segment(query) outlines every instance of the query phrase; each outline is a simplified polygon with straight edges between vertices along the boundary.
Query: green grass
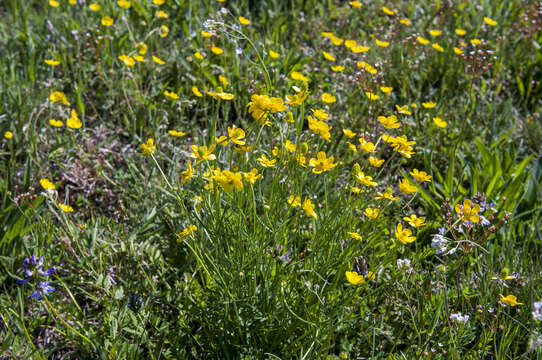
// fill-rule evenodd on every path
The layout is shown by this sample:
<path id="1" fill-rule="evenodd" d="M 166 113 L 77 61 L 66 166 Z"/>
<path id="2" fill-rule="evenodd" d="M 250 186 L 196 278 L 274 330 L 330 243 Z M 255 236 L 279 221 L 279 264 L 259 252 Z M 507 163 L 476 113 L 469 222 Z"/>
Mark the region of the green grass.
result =
<path id="1" fill-rule="evenodd" d="M 124 9 L 115 1 L 67 2 L 5 0 L 0 6 L 0 202 L 0 359 L 216 359 L 541 359 L 542 326 L 532 313 L 542 297 L 542 181 L 541 70 L 542 14 L 534 1 L 430 1 L 364 2 L 359 9 L 344 1 L 225 1 L 166 0 L 162 6 L 141 0 Z M 456 208 L 469 200 L 483 207 L 484 224 L 464 222 Z M 34 274 L 25 285 L 18 282 L 28 276 L 20 269 L 31 256 L 43 257 L 42 271 L 55 266 L 52 276 Z M 269 127 L 260 124 L 249 102 L 264 107 L 253 94 L 281 98 L 265 108 Z M 412 140 L 412 156 L 396 151 L 385 134 Z M 371 48 L 356 54 L 343 44 L 335 45 L 322 32 Z M 215 145 L 214 158 L 199 161 L 190 146 Z M 239 151 L 227 129 L 242 128 L 248 152 Z M 39 299 L 30 297 L 45 279 L 56 289 Z M 319 151 L 335 158 L 318 173 L 315 162 Z M 395 115 L 401 127 L 386 129 L 377 117 Z M 396 228 L 399 223 L 417 239 L 403 244 Z M 425 225 L 414 229 L 404 218 L 413 215 L 425 218 Z M 432 181 L 421 183 L 410 174 L 414 168 L 429 174 Z M 65 92 L 69 106 L 48 99 L 53 91 Z M 307 96 L 300 104 L 282 103 L 298 91 Z M 68 121 L 75 109 L 82 127 L 68 128 Z M 57 188 L 46 192 L 39 180 L 48 178 Z M 520 306 L 501 301 L 501 295 L 515 295 Z M 407 178 L 417 190 L 410 194 L 399 183 Z M 375 145 L 374 154 L 362 149 L 361 138 Z M 318 108 L 330 116 L 315 126 Z M 370 165 L 370 156 L 385 160 L 381 168 Z M 233 94 L 233 99 L 214 98 L 208 92 Z M 277 161 L 271 167 L 262 166 L 261 155 Z M 373 74 L 357 65 L 362 60 L 376 69 Z M 104 15 L 114 18 L 112 27 L 100 24 Z M 336 96 L 336 103 L 323 102 L 322 93 Z M 388 187 L 398 200 L 380 198 Z M 251 182 L 247 174 L 255 168 L 261 177 Z M 369 218 L 366 208 L 379 209 L 379 217 Z M 308 77 L 308 82 L 293 79 L 293 71 Z M 120 60 L 121 55 L 132 56 L 133 67 Z M 155 148 L 145 154 L 147 139 L 153 139 Z M 439 229 L 444 229 L 442 250 L 437 244 Z M 444 129 L 435 125 L 435 116 L 448 123 Z M 138 54 L 138 42 L 147 45 L 146 54 Z M 456 320 L 458 313 L 470 316 L 464 324 Z M 75 211 L 63 212 L 58 203 L 70 205 Z M 51 126 L 49 119 L 62 120 L 62 127 Z M 401 114 L 396 106 L 406 106 L 411 115 Z M 241 25 L 238 16 L 249 18 L 251 25 Z M 376 40 L 389 41 L 389 47 L 377 47 Z M 169 129 L 184 132 L 182 137 L 171 136 Z M 360 284 L 346 277 L 356 271 Z M 494 27 L 484 22 L 484 16 L 497 21 Z M 325 60 L 323 51 L 333 54 L 335 61 Z M 443 30 L 438 38 L 429 34 L 432 29 Z M 168 18 L 157 17 L 158 9 L 167 12 Z M 179 96 L 176 100 L 163 94 L 166 90 Z M 46 64 L 45 60 L 59 60 L 57 67 Z M 100 4 L 100 10 L 91 11 L 90 3 Z M 423 46 L 417 36 L 428 39 L 431 43 Z M 387 96 L 381 86 L 394 88 Z M 373 102 L 365 92 L 379 95 Z M 396 12 L 386 16 L 383 6 Z M 357 134 L 350 140 L 346 128 Z M 212 53 L 213 44 L 224 52 Z M 310 199 L 315 215 L 306 207 Z M 442 45 L 442 53 L 430 44 Z"/>

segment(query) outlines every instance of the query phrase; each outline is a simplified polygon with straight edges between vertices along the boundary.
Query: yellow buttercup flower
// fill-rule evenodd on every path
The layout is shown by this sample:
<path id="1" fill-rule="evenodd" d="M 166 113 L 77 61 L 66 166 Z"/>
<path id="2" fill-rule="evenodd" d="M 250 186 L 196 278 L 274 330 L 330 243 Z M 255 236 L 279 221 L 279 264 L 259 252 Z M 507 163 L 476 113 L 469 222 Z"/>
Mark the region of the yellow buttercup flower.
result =
<path id="1" fill-rule="evenodd" d="M 219 47 L 213 44 L 211 47 L 211 52 L 212 52 L 217 55 L 221 55 L 223 53 L 223 49 L 222 49 Z"/>
<path id="2" fill-rule="evenodd" d="M 45 59 L 44 61 L 47 65 L 54 66 L 58 66 L 60 63 L 60 61 L 55 60 Z"/>
<path id="3" fill-rule="evenodd" d="M 197 159 L 197 164 L 201 163 L 203 161 L 212 161 L 216 159 L 216 156 L 212 153 L 217 145 L 213 144 L 209 146 L 209 148 L 206 146 L 201 146 L 193 145 L 191 146 L 192 152 L 190 155 L 190 157 Z"/>
<path id="4" fill-rule="evenodd" d="M 505 297 L 501 294 L 500 295 L 500 301 L 505 304 L 511 306 L 523 305 L 523 303 L 517 302 L 517 297 L 511 294 L 510 294 Z"/>
<path id="5" fill-rule="evenodd" d="M 395 236 L 397 240 L 403 244 L 411 243 L 415 241 L 416 237 L 412 235 L 412 231 L 408 229 L 403 229 L 402 223 L 398 223 L 396 227 L 395 232 Z"/>
<path id="6" fill-rule="evenodd" d="M 425 217 L 418 217 L 414 214 L 413 214 L 409 217 L 404 217 L 403 220 L 410 224 L 412 227 L 417 228 L 422 226 L 425 225 Z"/>
<path id="7" fill-rule="evenodd" d="M 404 19 L 400 19 L 399 22 L 404 25 L 407 26 L 411 24 L 411 21 L 407 18 L 402 18 Z"/>
<path id="8" fill-rule="evenodd" d="M 472 201 L 468 199 L 464 201 L 462 206 L 458 204 L 455 207 L 456 212 L 461 218 L 463 222 L 467 221 L 471 221 L 475 223 L 480 222 L 480 217 L 479 213 L 481 209 L 479 205 L 477 204 L 473 206 Z"/>
<path id="9" fill-rule="evenodd" d="M 435 107 L 438 104 L 434 102 L 422 102 L 422 106 L 427 109 L 431 109 Z"/>
<path id="10" fill-rule="evenodd" d="M 331 156 L 328 158 L 326 158 L 326 153 L 322 151 L 318 152 L 317 156 L 318 157 L 309 159 L 309 166 L 313 168 L 312 172 L 316 174 L 320 174 L 324 172 L 328 171 L 337 166 L 337 163 L 333 163 L 334 158 L 335 157 Z"/>
<path id="11" fill-rule="evenodd" d="M 385 6 L 383 6 L 382 9 L 383 12 L 388 15 L 395 15 L 395 11 L 390 10 L 390 9 Z"/>
<path id="12" fill-rule="evenodd" d="M 164 94 L 168 99 L 175 100 L 179 98 L 179 97 L 176 93 L 167 91 L 166 89 L 164 92 Z"/>
<path id="13" fill-rule="evenodd" d="M 336 97 L 328 93 L 323 93 L 321 96 L 321 100 L 325 103 L 331 104 L 336 102 Z"/>
<path id="14" fill-rule="evenodd" d="M 419 171 L 419 170 L 415 168 L 410 173 L 411 176 L 416 180 L 420 182 L 431 182 L 431 180 L 432 176 L 427 174 L 425 171 Z"/>
<path id="15" fill-rule="evenodd" d="M 157 64 L 161 65 L 165 64 L 165 62 L 159 58 L 155 56 L 152 56 L 153 61 Z"/>
<path id="16" fill-rule="evenodd" d="M 357 45 L 359 46 L 355 46 L 350 49 L 352 52 L 358 54 L 356 53 L 366 52 L 371 49 L 369 48 L 371 47 L 365 46 Z"/>
<path id="17" fill-rule="evenodd" d="M 370 165 L 374 167 L 381 167 L 382 165 L 385 161 L 384 159 L 379 159 L 374 157 L 370 157 L 369 160 Z"/>
<path id="18" fill-rule="evenodd" d="M 376 42 L 377 46 L 382 47 L 388 47 L 390 43 L 387 41 L 383 41 L 376 39 Z"/>
<path id="19" fill-rule="evenodd" d="M 378 208 L 369 208 L 369 207 L 364 210 L 364 214 L 369 218 L 372 219 L 376 219 L 380 214 L 380 209 Z"/>
<path id="20" fill-rule="evenodd" d="M 241 15 L 238 19 L 241 24 L 244 25 L 248 25 L 252 22 L 250 20 L 242 16 Z"/>
<path id="21" fill-rule="evenodd" d="M 341 72 L 346 68 L 343 66 L 338 65 L 336 66 L 332 66 L 331 69 L 335 72 Z"/>
<path id="22" fill-rule="evenodd" d="M 438 44 L 437 43 L 433 43 L 432 46 L 434 49 L 440 52 L 444 52 L 444 48 Z"/>
<path id="23" fill-rule="evenodd" d="M 498 22 L 490 18 L 486 17 L 484 17 L 483 20 L 487 25 L 491 26 L 495 26 L 499 23 Z"/>
<path id="24" fill-rule="evenodd" d="M 350 272 L 351 271 L 346 271 L 345 274 L 347 280 L 350 284 L 355 285 L 359 285 L 364 283 L 365 281 L 365 279 L 363 275 L 361 275 L 354 271 Z"/>
<path id="25" fill-rule="evenodd" d="M 400 180 L 399 185 L 400 190 L 404 193 L 407 194 L 411 194 L 417 192 L 417 187 L 411 183 L 408 179 L 404 178 L 405 179 Z"/>
<path id="26" fill-rule="evenodd" d="M 429 30 L 430 35 L 434 37 L 437 37 L 441 35 L 442 33 L 442 31 L 440 30 Z"/>
<path id="27" fill-rule="evenodd" d="M 51 101 L 54 103 L 59 102 L 63 104 L 64 105 L 69 106 L 70 104 L 67 100 L 66 94 L 62 92 L 58 91 L 55 91 L 50 94 L 49 99 Z"/>
<path id="28" fill-rule="evenodd" d="M 171 130 L 168 131 L 168 132 L 171 136 L 178 137 L 182 137 L 186 135 L 186 133 L 181 131 Z"/>
<path id="29" fill-rule="evenodd" d="M 169 32 L 169 27 L 165 25 L 163 25 L 160 27 L 159 36 L 163 38 L 164 38 L 168 36 Z"/>
<path id="30" fill-rule="evenodd" d="M 418 35 L 417 40 L 420 44 L 425 45 L 429 44 L 430 42 L 429 40 L 424 38 L 420 36 L 419 37 Z"/>
<path id="31" fill-rule="evenodd" d="M 304 203 L 303 201 L 302 207 L 305 212 L 307 216 L 312 217 L 316 220 L 319 218 L 314 210 L 314 206 L 309 198 L 305 198 Z"/>
<path id="32" fill-rule="evenodd" d="M 287 200 L 287 203 L 292 207 L 297 207 L 301 206 L 301 198 L 298 196 L 295 197 L 292 195 L 291 194 Z"/>
<path id="33" fill-rule="evenodd" d="M 349 5 L 356 8 L 361 8 L 362 4 L 358 1 L 351 1 L 350 0 Z"/>
<path id="34" fill-rule="evenodd" d="M 280 55 L 279 53 L 272 50 L 267 51 L 269 52 L 269 56 L 273 59 L 276 59 L 281 56 Z"/>
<path id="35" fill-rule="evenodd" d="M 78 129 L 82 127 L 82 123 L 80 119 L 79 118 L 78 114 L 75 109 L 72 109 L 71 114 L 71 115 L 66 122 L 67 127 L 74 129 Z"/>
<path id="36" fill-rule="evenodd" d="M 125 55 L 122 55 L 118 56 L 118 59 L 123 62 L 123 64 L 130 67 L 135 65 L 135 60 L 130 56 Z"/>
<path id="37" fill-rule="evenodd" d="M 259 174 L 257 169 L 253 168 L 250 172 L 243 173 L 243 177 L 245 181 L 246 181 L 252 185 L 254 185 L 257 180 L 262 177 L 262 174 Z"/>
<path id="38" fill-rule="evenodd" d="M 332 54 L 325 51 L 321 52 L 323 53 L 325 59 L 331 61 L 335 61 L 336 59 Z"/>
<path id="39" fill-rule="evenodd" d="M 447 122 L 443 120 L 439 117 L 433 117 L 433 121 L 437 127 L 444 128 L 447 126 Z"/>
<path id="40" fill-rule="evenodd" d="M 368 91 L 366 91 L 365 94 L 368 99 L 372 101 L 375 101 L 379 99 L 379 95 L 373 93 Z"/>
<path id="41" fill-rule="evenodd" d="M 66 204 L 60 203 L 58 203 L 59 208 L 63 211 L 63 212 L 68 213 L 74 212 L 74 209 L 70 206 Z"/>
<path id="42" fill-rule="evenodd" d="M 141 153 L 144 155 L 150 155 L 154 153 L 156 148 L 155 147 L 154 140 L 153 138 L 149 138 L 146 143 L 141 144 L 140 147 L 141 148 L 143 152 Z"/>
<path id="43" fill-rule="evenodd" d="M 12 139 L 13 137 L 13 133 L 10 131 L 6 131 L 4 134 L 4 138 L 8 140 Z"/>
<path id="44" fill-rule="evenodd" d="M 49 123 L 50 125 L 54 127 L 61 127 L 63 126 L 63 122 L 61 120 L 51 119 L 50 118 Z"/>
<path id="45" fill-rule="evenodd" d="M 245 141 L 241 140 L 245 138 L 245 133 L 243 129 L 235 127 L 235 125 L 231 127 L 228 127 L 228 132 L 229 140 L 238 145 L 245 145 Z"/>
<path id="46" fill-rule="evenodd" d="M 464 29 L 456 29 L 455 32 L 457 35 L 462 36 L 466 35 L 467 31 Z"/>
<path id="47" fill-rule="evenodd" d="M 293 80 L 301 81 L 306 82 L 310 81 L 308 80 L 310 79 L 299 72 L 295 71 L 290 74 L 290 75 Z"/>
<path id="48" fill-rule="evenodd" d="M 98 4 L 94 3 L 90 4 L 89 5 L 89 9 L 94 12 L 96 12 L 100 10 L 101 8 L 102 7 Z"/>
<path id="49" fill-rule="evenodd" d="M 347 232 L 347 234 L 351 237 L 356 240 L 361 241 L 363 240 L 362 236 L 356 232 Z"/>
<path id="50" fill-rule="evenodd" d="M 127 9 L 131 7 L 131 2 L 127 0 L 118 0 L 117 3 L 117 4 L 119 7 Z"/>
<path id="51" fill-rule="evenodd" d="M 192 91 L 194 95 L 198 97 L 202 97 L 203 95 L 196 86 L 192 86 Z"/>
<path id="52" fill-rule="evenodd" d="M 55 0 L 49 0 L 49 4 L 50 6 L 55 8 L 59 6 L 60 5 L 59 1 Z"/>
<path id="53" fill-rule="evenodd" d="M 190 224 L 187 228 L 183 229 L 180 233 L 177 234 L 177 242 L 179 242 L 179 243 L 183 241 L 190 235 L 196 231 L 198 230 L 197 226 Z"/>
<path id="54" fill-rule="evenodd" d="M 49 180 L 45 178 L 41 178 L 43 179 L 40 179 L 40 184 L 44 190 L 55 190 L 56 188 L 54 184 Z"/>
<path id="55" fill-rule="evenodd" d="M 107 16 L 104 16 L 101 20 L 101 24 L 106 27 L 111 26 L 113 25 L 114 21 L 111 17 Z"/>
<path id="56" fill-rule="evenodd" d="M 343 129 L 343 132 L 346 137 L 351 138 L 355 137 L 357 133 L 354 132 L 349 129 Z"/>

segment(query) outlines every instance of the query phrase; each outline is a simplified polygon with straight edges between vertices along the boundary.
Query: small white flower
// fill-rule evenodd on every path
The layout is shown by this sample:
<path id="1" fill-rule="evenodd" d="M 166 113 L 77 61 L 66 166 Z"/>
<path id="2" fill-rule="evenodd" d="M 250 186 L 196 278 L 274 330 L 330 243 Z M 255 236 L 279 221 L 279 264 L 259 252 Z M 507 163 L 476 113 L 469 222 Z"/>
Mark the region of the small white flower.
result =
<path id="1" fill-rule="evenodd" d="M 534 308 L 534 310 L 532 313 L 534 320 L 538 321 L 542 321 L 542 300 L 538 301 L 533 304 Z"/>
<path id="2" fill-rule="evenodd" d="M 458 313 L 454 313 L 450 315 L 450 319 L 451 321 L 463 324 L 467 323 L 469 319 L 469 315 L 464 315 L 460 312 Z"/>

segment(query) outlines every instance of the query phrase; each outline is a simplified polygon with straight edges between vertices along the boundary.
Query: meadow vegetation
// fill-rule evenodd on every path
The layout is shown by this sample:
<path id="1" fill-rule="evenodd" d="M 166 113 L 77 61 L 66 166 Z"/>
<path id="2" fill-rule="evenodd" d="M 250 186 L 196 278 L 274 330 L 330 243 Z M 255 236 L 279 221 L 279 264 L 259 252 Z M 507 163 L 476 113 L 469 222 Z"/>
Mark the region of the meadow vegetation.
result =
<path id="1" fill-rule="evenodd" d="M 542 101 L 542 6 L 536 1 L 502 0 L 415 1 L 261 0 L 3 0 L 0 11 L 0 359 L 542 359 Z"/>

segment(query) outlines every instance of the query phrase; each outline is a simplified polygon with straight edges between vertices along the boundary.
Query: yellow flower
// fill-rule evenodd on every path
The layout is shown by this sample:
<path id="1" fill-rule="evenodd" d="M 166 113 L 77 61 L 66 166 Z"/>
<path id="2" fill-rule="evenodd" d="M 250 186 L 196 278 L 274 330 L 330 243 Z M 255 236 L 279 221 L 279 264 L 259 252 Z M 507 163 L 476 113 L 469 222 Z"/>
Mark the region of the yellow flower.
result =
<path id="1" fill-rule="evenodd" d="M 468 32 L 464 29 L 457 29 L 456 28 L 455 33 L 460 36 L 463 36 Z"/>
<path id="2" fill-rule="evenodd" d="M 399 114 L 410 115 L 411 115 L 411 113 L 408 108 L 408 105 L 401 106 L 395 105 L 396 108 Z"/>
<path id="3" fill-rule="evenodd" d="M 407 194 L 411 194 L 417 192 L 417 187 L 411 183 L 408 179 L 404 178 L 405 179 L 400 180 L 399 185 L 400 190 L 405 193 Z"/>
<path id="4" fill-rule="evenodd" d="M 356 232 L 347 232 L 348 235 L 352 237 L 352 238 L 356 240 L 361 241 L 363 240 L 362 236 Z"/>
<path id="5" fill-rule="evenodd" d="M 498 22 L 490 18 L 486 17 L 484 17 L 483 20 L 487 25 L 491 26 L 495 26 L 499 23 Z"/>
<path id="6" fill-rule="evenodd" d="M 165 62 L 159 58 L 155 56 L 152 56 L 153 61 L 157 64 L 161 65 L 165 64 Z"/>
<path id="7" fill-rule="evenodd" d="M 328 93 L 323 93 L 321 96 L 321 100 L 325 103 L 331 104 L 336 102 L 336 97 Z"/>
<path id="8" fill-rule="evenodd" d="M 323 37 L 327 37 L 328 38 L 332 36 L 333 34 L 330 32 L 321 32 L 321 34 Z"/>
<path id="9" fill-rule="evenodd" d="M 67 127 L 74 129 L 78 129 L 82 127 L 82 123 L 78 116 L 78 114 L 75 109 L 72 109 L 71 114 L 71 115 L 66 122 Z"/>
<path id="10" fill-rule="evenodd" d="M 437 37 L 441 35 L 442 33 L 442 31 L 440 30 L 429 30 L 430 35 L 434 37 Z"/>
<path id="11" fill-rule="evenodd" d="M 325 59 L 329 61 L 335 61 L 336 59 L 332 54 L 324 51 L 322 52 L 323 54 Z"/>
<path id="12" fill-rule="evenodd" d="M 46 190 L 55 190 L 56 188 L 54 184 L 49 180 L 45 178 L 41 178 L 43 179 L 40 179 L 40 183 L 43 189 Z"/>
<path id="13" fill-rule="evenodd" d="M 344 40 L 333 35 L 332 34 L 329 38 L 333 45 L 339 46 L 340 45 L 344 42 Z"/>
<path id="14" fill-rule="evenodd" d="M 153 4 L 159 6 L 164 4 L 165 2 L 165 0 L 153 0 Z"/>
<path id="15" fill-rule="evenodd" d="M 243 176 L 244 180 L 253 185 L 254 185 L 257 180 L 262 177 L 262 174 L 258 174 L 258 170 L 254 168 L 249 172 L 243 173 Z"/>
<path id="16" fill-rule="evenodd" d="M 349 39 L 344 42 L 345 47 L 349 49 L 351 49 L 356 46 L 357 46 L 357 42 L 354 40 Z"/>
<path id="17" fill-rule="evenodd" d="M 238 191 L 242 191 L 244 186 L 242 182 L 242 174 L 238 172 L 232 172 L 228 170 L 224 170 L 218 175 L 213 178 L 219 183 L 226 193 L 230 193 L 234 188 Z"/>
<path id="18" fill-rule="evenodd" d="M 301 199 L 299 196 L 295 197 L 292 195 L 291 194 L 287 200 L 288 204 L 292 207 L 297 207 L 301 206 Z"/>
<path id="19" fill-rule="evenodd" d="M 60 203 L 58 203 L 59 208 L 63 211 L 63 212 L 68 213 L 74 212 L 74 209 L 70 206 L 66 204 Z"/>
<path id="20" fill-rule="evenodd" d="M 379 99 L 379 96 L 378 95 L 368 91 L 366 91 L 365 94 L 368 99 L 372 101 L 375 101 Z"/>
<path id="21" fill-rule="evenodd" d="M 384 94 L 389 94 L 393 91 L 393 87 L 383 86 L 381 86 L 380 89 Z"/>
<path id="22" fill-rule="evenodd" d="M 227 78 L 222 75 L 219 75 L 218 78 L 221 83 L 225 86 L 229 84 L 228 80 L 227 79 Z"/>
<path id="23" fill-rule="evenodd" d="M 362 5 L 361 4 L 359 1 L 351 1 L 350 0 L 349 5 L 356 8 L 361 8 Z"/>
<path id="24" fill-rule="evenodd" d="M 222 49 L 219 47 L 213 44 L 211 47 L 211 52 L 212 52 L 217 55 L 219 55 L 223 53 L 223 49 Z"/>
<path id="25" fill-rule="evenodd" d="M 196 225 L 190 224 L 187 228 L 183 229 L 180 233 L 177 234 L 177 242 L 179 242 L 179 243 L 186 239 L 187 237 L 193 233 L 198 229 Z"/>
<path id="26" fill-rule="evenodd" d="M 367 186 L 376 186 L 379 184 L 378 183 L 372 180 L 374 179 L 370 176 L 366 176 L 362 171 L 356 171 L 354 175 L 355 180 L 360 183 Z"/>
<path id="27" fill-rule="evenodd" d="M 358 45 L 360 46 L 355 46 L 350 49 L 352 52 L 358 54 L 356 53 L 367 52 L 370 48 L 371 47 L 364 46 Z"/>
<path id="28" fill-rule="evenodd" d="M 190 157 L 197 159 L 196 165 L 202 162 L 203 161 L 212 161 L 216 159 L 216 156 L 212 153 L 217 145 L 213 144 L 209 146 L 209 148 L 206 146 L 201 146 L 193 145 L 191 146 L 192 152 L 190 155 Z"/>
<path id="29" fill-rule="evenodd" d="M 326 158 L 326 153 L 322 151 L 317 153 L 317 158 L 313 158 L 309 159 L 309 166 L 313 168 L 312 172 L 316 174 L 320 174 L 324 172 L 328 171 L 338 165 L 336 164 L 338 163 L 333 163 L 334 158 L 335 157 L 331 156 L 328 158 Z"/>
<path id="30" fill-rule="evenodd" d="M 347 144 L 349 148 L 349 150 L 355 153 L 359 152 L 358 151 L 356 145 L 353 144 L 349 142 L 347 142 Z"/>
<path id="31" fill-rule="evenodd" d="M 335 72 L 340 72 L 344 70 L 346 68 L 343 66 L 338 65 L 336 66 L 332 66 L 331 69 Z"/>
<path id="32" fill-rule="evenodd" d="M 389 42 L 387 41 L 383 41 L 376 39 L 376 42 L 377 46 L 382 47 L 387 47 L 389 46 Z"/>
<path id="33" fill-rule="evenodd" d="M 396 197 L 393 196 L 391 187 L 388 187 L 385 191 L 384 193 L 377 192 L 376 200 L 383 199 L 387 199 L 393 201 L 395 201 L 399 199 L 400 198 Z"/>
<path id="34" fill-rule="evenodd" d="M 58 66 L 60 63 L 60 61 L 54 60 L 45 59 L 44 61 L 47 65 L 54 66 Z"/>
<path id="35" fill-rule="evenodd" d="M 398 223 L 396 228 L 395 231 L 395 236 L 398 241 L 404 244 L 411 243 L 415 241 L 416 240 L 416 236 L 410 236 L 412 235 L 412 231 L 408 229 L 403 229 L 402 223 Z"/>
<path id="36" fill-rule="evenodd" d="M 471 39 L 470 41 L 472 45 L 479 45 L 483 42 L 481 40 L 477 39 Z"/>
<path id="37" fill-rule="evenodd" d="M 202 94 L 196 86 L 192 86 L 192 91 L 194 95 L 198 97 L 202 97 L 203 96 Z"/>
<path id="38" fill-rule="evenodd" d="M 364 138 L 360 138 L 359 141 L 361 145 L 360 147 L 362 151 L 366 152 L 367 153 L 372 153 L 376 152 L 375 147 L 375 145 L 371 142 L 367 142 Z"/>
<path id="39" fill-rule="evenodd" d="M 410 173 L 411 176 L 416 180 L 420 182 L 431 182 L 431 180 L 432 176 L 427 174 L 425 171 L 419 171 L 419 170 L 415 168 Z"/>
<path id="40" fill-rule="evenodd" d="M 439 117 L 433 117 L 433 121 L 437 127 L 444 128 L 447 126 L 447 122 L 443 120 Z"/>
<path id="41" fill-rule="evenodd" d="M 160 27 L 159 36 L 163 38 L 164 38 L 168 36 L 169 32 L 169 27 L 165 25 L 163 25 Z"/>
<path id="42" fill-rule="evenodd" d="M 364 214 L 369 218 L 372 219 L 376 219 L 380 214 L 380 209 L 378 208 L 369 208 L 369 207 L 364 210 Z"/>
<path id="43" fill-rule="evenodd" d="M 434 49 L 440 52 L 444 52 L 444 49 L 439 44 L 435 43 L 433 43 L 432 46 Z"/>
<path id="44" fill-rule="evenodd" d="M 363 69 L 369 73 L 375 75 L 377 72 L 376 68 L 375 68 L 369 64 L 363 61 L 358 61 L 356 65 L 357 65 L 358 68 Z"/>
<path id="45" fill-rule="evenodd" d="M 63 126 L 63 122 L 61 120 L 51 119 L 50 118 L 49 123 L 50 125 L 54 127 L 61 127 Z"/>
<path id="46" fill-rule="evenodd" d="M 195 52 L 197 53 L 194 53 L 194 56 L 199 60 L 204 60 L 204 56 L 199 52 Z"/>
<path id="47" fill-rule="evenodd" d="M 385 160 L 383 159 L 379 159 L 374 157 L 370 157 L 369 160 L 370 165 L 374 167 L 381 167 Z"/>
<path id="48" fill-rule="evenodd" d="M 204 30 L 203 31 L 202 29 L 201 34 L 204 38 L 209 38 L 213 36 L 213 34 Z"/>
<path id="49" fill-rule="evenodd" d="M 320 121 L 310 116 L 307 117 L 308 121 L 309 129 L 315 133 L 319 135 L 324 139 L 329 142 L 331 142 L 331 136 L 330 132 L 331 128 L 328 124 L 323 121 Z"/>
<path id="50" fill-rule="evenodd" d="M 407 26 L 411 24 L 410 20 L 407 18 L 402 18 L 404 19 L 400 19 L 399 22 L 404 25 Z"/>
<path id="51" fill-rule="evenodd" d="M 51 100 L 53 103 L 60 102 L 68 107 L 70 104 L 67 100 L 66 94 L 62 92 L 58 91 L 55 91 L 50 94 L 49 98 L 50 102 Z"/>
<path id="52" fill-rule="evenodd" d="M 108 27 L 113 25 L 114 21 L 111 17 L 107 16 L 103 16 L 105 17 L 102 17 L 101 22 L 102 25 Z"/>
<path id="53" fill-rule="evenodd" d="M 418 35 L 417 40 L 420 44 L 425 45 L 429 44 L 430 42 L 429 40 L 424 38 L 420 36 L 419 37 Z"/>
<path id="54" fill-rule="evenodd" d="M 364 283 L 365 281 L 364 276 L 359 274 L 358 273 L 354 271 L 350 272 L 351 271 L 346 271 L 345 274 L 347 280 L 350 284 L 355 285 L 359 285 Z"/>
<path id="55" fill-rule="evenodd" d="M 310 81 L 308 80 L 310 79 L 299 72 L 293 71 L 290 75 L 293 80 L 301 81 L 306 82 Z"/>
<path id="56" fill-rule="evenodd" d="M 245 133 L 243 129 L 235 127 L 235 125 L 232 127 L 228 127 L 228 132 L 229 140 L 238 145 L 245 145 L 245 141 L 241 140 L 245 138 Z"/>
<path id="57" fill-rule="evenodd" d="M 455 207 L 456 213 L 461 216 L 463 222 L 467 221 L 471 221 L 477 224 L 480 220 L 480 216 L 479 213 L 481 209 L 479 205 L 477 204 L 473 206 L 472 201 L 468 199 L 464 201 L 462 206 L 458 204 Z"/>
<path id="58" fill-rule="evenodd" d="M 280 54 L 272 50 L 267 51 L 269 52 L 269 56 L 273 59 L 277 59 L 280 55 Z"/>
<path id="59" fill-rule="evenodd" d="M 383 6 L 382 9 L 383 12 L 388 15 L 394 15 L 395 13 L 396 12 L 391 10 L 385 6 Z"/>
<path id="60" fill-rule="evenodd" d="M 156 17 L 159 18 L 165 18 L 165 19 L 169 18 L 169 14 L 167 12 L 160 10 L 159 9 L 156 13 Z"/>
<path id="61" fill-rule="evenodd" d="M 433 102 L 422 102 L 422 106 L 427 109 L 431 109 L 435 107 L 437 103 Z"/>
<path id="62" fill-rule="evenodd" d="M 141 42 L 136 44 L 136 48 L 139 54 L 141 55 L 145 55 L 147 53 L 148 49 L 147 45 L 145 43 Z"/>
<path id="63" fill-rule="evenodd" d="M 49 4 L 50 6 L 55 8 L 59 6 L 60 5 L 59 1 L 55 0 L 49 0 Z"/>
<path id="64" fill-rule="evenodd" d="M 262 166 L 267 168 L 269 167 L 273 167 L 276 165 L 277 159 L 268 159 L 266 155 L 264 154 L 263 154 L 258 158 L 256 159 Z"/>
<path id="65" fill-rule="evenodd" d="M 118 59 L 122 61 L 126 66 L 130 66 L 130 67 L 135 65 L 135 61 L 132 57 L 125 55 L 121 55 L 117 57 L 119 58 Z"/>
<path id="66" fill-rule="evenodd" d="M 386 128 L 389 129 L 395 128 L 399 128 L 401 125 L 398 121 L 397 117 L 393 114 L 388 117 L 382 116 L 378 116 L 378 119 L 381 124 Z"/>
<path id="67" fill-rule="evenodd" d="M 251 23 L 250 20 L 242 16 L 241 15 L 238 19 L 241 24 L 244 25 L 249 25 Z"/>
<path id="68" fill-rule="evenodd" d="M 409 217 L 404 217 L 403 220 L 409 223 L 412 227 L 417 228 L 422 226 L 425 225 L 425 217 L 418 217 L 414 214 L 413 214 Z"/>
<path id="69" fill-rule="evenodd" d="M 100 11 L 101 7 L 99 4 L 93 3 L 89 5 L 89 9 L 94 12 Z"/>
<path id="70" fill-rule="evenodd" d="M 126 0 L 118 0 L 117 3 L 117 4 L 119 7 L 127 9 L 131 7 L 131 5 L 130 1 Z"/>
<path id="71" fill-rule="evenodd" d="M 143 152 L 142 154 L 145 155 L 150 155 L 154 153 L 155 151 L 155 146 L 153 138 L 149 138 L 146 143 L 141 144 L 140 147 L 141 148 Z"/>
<path id="72" fill-rule="evenodd" d="M 12 139 L 13 137 L 13 133 L 10 131 L 6 131 L 4 134 L 4 138 L 8 140 Z"/>
<path id="73" fill-rule="evenodd" d="M 349 129 L 343 129 L 343 132 L 346 137 L 351 138 L 355 137 L 356 135 L 357 134 Z"/>
<path id="74" fill-rule="evenodd" d="M 267 113 L 274 113 L 281 112 L 286 110 L 286 106 L 281 98 L 275 97 L 270 97 L 267 95 L 263 95 L 253 94 L 251 97 L 251 102 L 247 103 L 248 111 L 252 116 L 260 125 L 264 124 L 267 118 Z"/>
<path id="75" fill-rule="evenodd" d="M 304 203 L 303 201 L 302 207 L 306 214 L 308 216 L 313 217 L 316 221 L 318 218 L 318 217 L 314 210 L 314 207 L 310 199 L 309 198 L 305 198 Z"/>
<path id="76" fill-rule="evenodd" d="M 458 55 L 462 55 L 463 54 L 463 50 L 457 47 L 452 48 L 454 49 L 454 53 Z"/>
<path id="77" fill-rule="evenodd" d="M 171 136 L 178 137 L 182 137 L 186 135 L 186 133 L 181 131 L 171 130 L 168 131 L 168 132 Z"/>
<path id="78" fill-rule="evenodd" d="M 206 93 L 215 99 L 219 99 L 228 101 L 233 99 L 234 97 L 234 95 L 230 93 L 220 92 L 213 92 L 209 91 Z"/>
<path id="79" fill-rule="evenodd" d="M 176 93 L 167 91 L 166 89 L 164 92 L 164 94 L 165 96 L 170 99 L 175 100 L 179 98 L 179 97 Z"/>
<path id="80" fill-rule="evenodd" d="M 510 294 L 505 297 L 501 294 L 500 295 L 500 301 L 505 304 L 511 306 L 523 305 L 523 303 L 517 302 L 517 297 L 511 294 Z"/>

